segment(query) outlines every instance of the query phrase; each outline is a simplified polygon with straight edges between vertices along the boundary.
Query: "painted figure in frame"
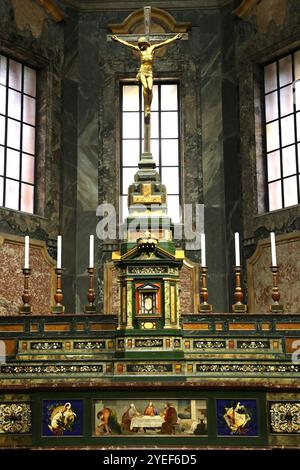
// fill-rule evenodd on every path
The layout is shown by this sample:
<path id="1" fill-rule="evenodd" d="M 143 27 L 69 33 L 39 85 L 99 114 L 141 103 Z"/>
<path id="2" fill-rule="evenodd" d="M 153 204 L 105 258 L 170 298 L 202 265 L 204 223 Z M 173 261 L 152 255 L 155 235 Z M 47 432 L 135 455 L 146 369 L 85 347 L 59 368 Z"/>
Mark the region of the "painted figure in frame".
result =
<path id="1" fill-rule="evenodd" d="M 50 419 L 50 423 L 49 428 L 54 434 L 58 435 L 62 435 L 66 430 L 71 429 L 74 422 L 76 418 L 76 415 L 72 409 L 71 403 L 68 402 L 63 405 L 60 405 L 54 408 L 51 414 Z"/>
<path id="2" fill-rule="evenodd" d="M 128 408 L 122 416 L 122 422 L 121 429 L 122 427 L 122 432 L 127 432 L 131 431 L 131 423 L 132 419 L 136 416 L 140 416 L 140 414 L 133 403 L 131 403 Z M 138 430 L 137 428 L 136 431 Z"/>
<path id="3" fill-rule="evenodd" d="M 227 424 L 227 425 L 233 433 L 238 432 L 243 428 L 245 427 L 248 422 L 252 418 L 250 418 L 249 414 L 247 414 L 243 405 L 242 405 L 238 402 L 236 406 L 236 407 L 225 408 L 226 412 L 224 415 L 224 418 Z"/>
<path id="4" fill-rule="evenodd" d="M 102 407 L 104 408 L 97 413 L 97 418 L 99 421 L 96 428 L 96 435 L 108 434 L 115 433 L 119 433 L 121 432 L 121 428 L 119 423 L 118 422 L 117 416 L 114 410 L 108 407 Z"/>
<path id="5" fill-rule="evenodd" d="M 175 426 L 177 423 L 177 412 L 174 406 L 168 402 L 165 403 L 164 422 L 161 427 L 161 434 L 174 434 L 175 432 Z"/>
<path id="6" fill-rule="evenodd" d="M 158 415 L 158 411 L 154 406 L 152 401 L 149 401 L 148 405 L 147 406 L 144 411 L 144 415 L 147 416 L 156 416 Z"/>

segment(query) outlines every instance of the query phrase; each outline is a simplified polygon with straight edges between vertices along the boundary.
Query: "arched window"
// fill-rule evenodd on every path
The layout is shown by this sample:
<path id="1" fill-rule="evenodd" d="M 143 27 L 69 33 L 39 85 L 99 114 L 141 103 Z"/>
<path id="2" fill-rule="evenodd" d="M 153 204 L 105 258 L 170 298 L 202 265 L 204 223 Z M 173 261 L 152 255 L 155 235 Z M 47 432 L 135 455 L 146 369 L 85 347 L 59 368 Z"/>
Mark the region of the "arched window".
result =
<path id="1" fill-rule="evenodd" d="M 270 211 L 291 206 L 300 203 L 300 52 L 299 50 L 264 66 L 264 90 L 265 112 L 266 150 L 266 180 L 268 191 L 268 207 Z"/>

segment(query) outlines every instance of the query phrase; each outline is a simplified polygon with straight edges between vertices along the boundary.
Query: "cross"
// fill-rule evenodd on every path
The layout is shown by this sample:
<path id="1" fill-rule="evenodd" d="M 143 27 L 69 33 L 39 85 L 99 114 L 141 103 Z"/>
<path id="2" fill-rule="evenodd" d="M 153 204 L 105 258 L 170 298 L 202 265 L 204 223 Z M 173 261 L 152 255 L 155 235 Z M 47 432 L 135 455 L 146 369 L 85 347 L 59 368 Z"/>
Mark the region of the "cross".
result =
<path id="1" fill-rule="evenodd" d="M 151 183 L 143 183 L 142 186 L 142 195 L 132 195 L 132 203 L 135 204 L 161 204 L 162 202 L 162 196 L 161 194 L 157 195 L 152 195 Z"/>
<path id="2" fill-rule="evenodd" d="M 151 6 L 147 6 L 145 7 L 144 8 L 144 24 L 145 36 L 148 41 L 150 41 L 150 34 L 151 16 Z"/>
<path id="3" fill-rule="evenodd" d="M 162 41 L 174 36 L 175 33 L 156 33 L 150 34 L 151 24 L 151 6 L 144 6 L 144 33 L 138 34 L 116 34 L 121 38 L 127 41 L 132 42 L 137 42 L 140 37 L 145 37 L 151 42 Z M 188 40 L 188 33 L 182 33 L 182 40 Z M 107 41 L 110 42 L 112 41 L 110 33 L 107 37 Z"/>
<path id="4" fill-rule="evenodd" d="M 188 39 L 186 32 L 184 36 L 182 33 L 174 35 L 173 33 L 150 35 L 151 19 L 151 7 L 147 5 L 144 9 L 144 33 L 139 35 L 134 35 L 130 34 L 126 35 L 122 34 L 114 35 L 108 35 L 107 38 L 108 41 L 114 40 L 134 50 L 139 52 L 140 60 L 140 66 L 138 70 L 137 79 L 142 85 L 143 89 L 144 103 L 144 154 L 151 154 L 150 143 L 151 145 L 151 126 L 150 119 L 151 105 L 153 94 L 153 85 L 152 64 L 155 50 L 171 43 L 178 39 Z M 150 44 L 150 40 L 155 41 L 160 41 L 156 44 Z M 146 37 L 146 40 L 140 41 L 138 40 L 142 37 Z M 138 45 L 132 44 L 137 41 Z"/>

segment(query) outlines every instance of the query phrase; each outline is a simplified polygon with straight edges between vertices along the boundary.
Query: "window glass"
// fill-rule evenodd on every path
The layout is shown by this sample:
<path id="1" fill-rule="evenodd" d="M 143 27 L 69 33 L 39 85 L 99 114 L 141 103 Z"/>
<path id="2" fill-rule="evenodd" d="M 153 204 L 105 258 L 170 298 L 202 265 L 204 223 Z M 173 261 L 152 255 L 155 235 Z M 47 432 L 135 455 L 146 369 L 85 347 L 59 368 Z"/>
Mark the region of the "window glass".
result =
<path id="1" fill-rule="evenodd" d="M 299 152 L 300 128 L 300 51 L 296 51 L 264 67 L 264 86 L 266 153 L 266 176 L 268 187 L 268 198 L 270 211 L 288 207 L 299 203 L 299 182 L 300 160 Z"/>
<path id="2" fill-rule="evenodd" d="M 36 124 L 36 70 L 4 55 L 0 55 L 0 173 L 1 177 L 0 184 L 0 205 L 9 208 L 33 213 L 34 207 L 34 179 Z"/>

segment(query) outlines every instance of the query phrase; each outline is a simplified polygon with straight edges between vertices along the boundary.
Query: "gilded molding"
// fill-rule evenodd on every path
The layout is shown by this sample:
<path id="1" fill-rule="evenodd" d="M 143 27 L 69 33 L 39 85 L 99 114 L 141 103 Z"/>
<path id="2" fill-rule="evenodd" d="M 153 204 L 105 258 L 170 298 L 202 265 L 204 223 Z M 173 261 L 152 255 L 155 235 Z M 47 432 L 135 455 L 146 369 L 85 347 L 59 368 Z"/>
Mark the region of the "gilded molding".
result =
<path id="1" fill-rule="evenodd" d="M 167 31 L 175 33 L 184 33 L 188 30 L 191 25 L 189 22 L 177 22 L 172 15 L 165 11 L 159 8 L 153 7 L 151 9 L 151 20 L 155 23 L 159 24 Z M 125 34 L 131 32 L 134 27 L 138 24 L 144 22 L 144 11 L 142 7 L 128 15 L 122 23 L 109 24 L 108 27 L 113 34 Z"/>
<path id="2" fill-rule="evenodd" d="M 184 250 L 182 250 L 176 249 L 175 256 L 176 259 L 183 259 L 181 260 L 185 259 L 185 255 Z"/>

